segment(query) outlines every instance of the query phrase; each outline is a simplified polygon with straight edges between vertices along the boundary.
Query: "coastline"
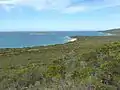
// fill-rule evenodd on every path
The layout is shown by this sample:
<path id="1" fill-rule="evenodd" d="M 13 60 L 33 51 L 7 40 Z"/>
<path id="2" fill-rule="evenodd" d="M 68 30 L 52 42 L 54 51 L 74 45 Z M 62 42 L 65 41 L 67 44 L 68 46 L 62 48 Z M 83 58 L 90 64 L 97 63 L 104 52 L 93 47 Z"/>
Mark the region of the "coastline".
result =
<path id="1" fill-rule="evenodd" d="M 65 44 L 71 42 L 79 41 L 79 38 L 82 37 L 95 37 L 94 33 L 93 32 L 93 36 L 87 35 L 83 36 L 81 35 L 82 36 L 75 34 L 74 36 L 71 34 L 67 36 L 67 34 L 64 38 L 64 36 L 57 40 L 61 40 L 57 42 L 57 41 L 55 38 L 56 41 L 52 43 L 48 44 L 48 43 L 43 44 L 39 43 L 41 44 L 36 43 L 38 44 L 28 45 L 21 45 L 23 44 L 14 47 L 14 46 L 12 46 L 8 47 L 10 46 L 7 47 L 8 44 L 4 44 L 7 46 L 3 46 L 1 45 L 0 49 L 11 48 L 26 48 L 31 47 L 29 48 L 36 47 L 40 47 L 44 46 L 42 47 L 47 46 L 52 46 L 50 45 L 54 46 L 53 45 L 61 44 Z M 119 36 L 115 33 L 116 34 L 112 33 L 103 31 L 97 31 L 100 33 L 96 34 L 95 32 L 96 36 L 96 37 L 103 36 Z M 37 33 L 35 34 L 39 36 L 33 36 L 33 38 L 34 38 L 38 37 L 38 39 L 40 34 L 43 35 L 47 34 L 43 32 L 42 34 L 41 32 L 39 33 Z M 35 35 L 33 32 L 31 35 Z M 44 36 L 42 36 L 43 38 L 44 40 Z M 54 40 L 52 37 L 51 40 L 53 39 Z M 39 39 L 38 42 L 40 41 Z M 14 43 L 12 44 L 14 45 Z"/>
<path id="2" fill-rule="evenodd" d="M 77 40 L 78 39 L 74 36 L 65 36 L 64 39 L 65 42 L 63 43 L 73 42 Z"/>
<path id="3" fill-rule="evenodd" d="M 116 36 L 116 34 L 106 33 L 105 32 L 106 36 Z"/>
<path id="4" fill-rule="evenodd" d="M 116 34 L 114 34 L 101 31 L 97 31 L 101 33 L 99 34 L 105 34 L 102 36 L 112 36 Z"/>
<path id="5" fill-rule="evenodd" d="M 71 39 L 67 41 L 69 42 L 73 42 L 77 40 L 77 38 L 71 38 Z"/>
<path id="6" fill-rule="evenodd" d="M 106 35 L 103 36 L 117 36 L 117 33 L 114 33 L 110 31 L 97 31 Z"/>

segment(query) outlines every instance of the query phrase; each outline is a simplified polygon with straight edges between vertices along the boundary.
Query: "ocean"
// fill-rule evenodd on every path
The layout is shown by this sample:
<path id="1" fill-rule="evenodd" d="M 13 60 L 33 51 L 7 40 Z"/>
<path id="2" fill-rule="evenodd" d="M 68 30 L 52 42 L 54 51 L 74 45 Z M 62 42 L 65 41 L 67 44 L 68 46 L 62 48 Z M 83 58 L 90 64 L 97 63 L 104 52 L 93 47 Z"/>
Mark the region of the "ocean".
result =
<path id="1" fill-rule="evenodd" d="M 105 34 L 100 32 L 92 31 L 55 31 L 57 32 L 53 31 L 49 31 L 51 32 L 0 32 L 0 48 L 21 48 L 26 47 L 41 46 L 51 45 L 58 44 L 62 44 L 68 42 L 71 38 L 69 37 L 74 36 L 104 36 Z"/>

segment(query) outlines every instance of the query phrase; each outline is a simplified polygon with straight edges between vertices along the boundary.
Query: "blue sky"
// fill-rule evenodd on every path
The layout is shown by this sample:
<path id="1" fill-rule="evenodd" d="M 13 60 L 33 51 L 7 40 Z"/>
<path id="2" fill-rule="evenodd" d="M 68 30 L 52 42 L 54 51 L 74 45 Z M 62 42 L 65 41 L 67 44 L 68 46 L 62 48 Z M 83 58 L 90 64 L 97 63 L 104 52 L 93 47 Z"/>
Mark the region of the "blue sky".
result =
<path id="1" fill-rule="evenodd" d="M 0 0 L 0 30 L 2 31 L 18 30 L 16 31 L 25 30 L 53 30 L 51 31 L 56 30 L 103 30 L 115 28 L 120 28 L 120 0 Z"/>

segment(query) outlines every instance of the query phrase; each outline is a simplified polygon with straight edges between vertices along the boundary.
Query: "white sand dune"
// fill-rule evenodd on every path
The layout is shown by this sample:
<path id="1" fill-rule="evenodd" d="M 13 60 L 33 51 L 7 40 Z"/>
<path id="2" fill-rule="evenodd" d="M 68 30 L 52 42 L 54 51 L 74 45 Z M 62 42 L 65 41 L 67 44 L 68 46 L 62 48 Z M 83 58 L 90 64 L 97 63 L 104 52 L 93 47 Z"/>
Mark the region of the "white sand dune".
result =
<path id="1" fill-rule="evenodd" d="M 77 38 L 70 38 L 72 39 L 68 41 L 70 42 L 73 42 L 77 40 Z"/>

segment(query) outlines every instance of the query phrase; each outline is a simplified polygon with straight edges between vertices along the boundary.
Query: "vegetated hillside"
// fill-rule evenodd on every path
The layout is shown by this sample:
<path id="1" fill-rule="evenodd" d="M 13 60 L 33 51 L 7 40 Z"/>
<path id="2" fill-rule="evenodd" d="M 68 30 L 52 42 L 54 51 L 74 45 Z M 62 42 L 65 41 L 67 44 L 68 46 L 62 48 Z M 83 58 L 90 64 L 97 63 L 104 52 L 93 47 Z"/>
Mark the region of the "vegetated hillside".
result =
<path id="1" fill-rule="evenodd" d="M 53 90 L 104 90 L 120 90 L 119 85 L 120 87 L 120 70 L 119 72 L 120 66 L 120 45 L 119 36 L 102 36 L 100 37 L 77 37 L 78 39 L 77 41 L 69 43 L 64 44 L 41 47 L 26 48 L 20 49 L 1 49 L 0 52 L 0 62 L 1 60 L 0 67 L 0 90 Z"/>
<path id="2" fill-rule="evenodd" d="M 120 28 L 115 28 L 117 29 L 113 29 L 104 31 L 101 32 L 108 33 L 118 35 L 120 35 Z"/>
<path id="3" fill-rule="evenodd" d="M 0 49 L 0 67 L 3 68 L 1 67 L 6 67 L 10 65 L 12 66 L 17 65 L 25 65 L 29 63 L 30 62 L 34 62 L 39 61 L 43 62 L 47 64 L 51 62 L 51 61 L 55 59 L 60 58 L 64 55 L 65 55 L 73 51 L 74 51 L 77 57 L 78 57 L 84 53 L 92 51 L 96 48 L 106 43 L 112 42 L 115 41 L 120 41 L 120 37 L 118 36 L 107 36 L 93 37 L 89 37 L 85 36 L 87 37 L 75 37 L 79 39 L 77 41 L 64 44 L 62 44 L 46 46 L 39 47 L 25 48 L 20 49 L 16 48 L 8 49 L 9 48 L 4 49 Z"/>

